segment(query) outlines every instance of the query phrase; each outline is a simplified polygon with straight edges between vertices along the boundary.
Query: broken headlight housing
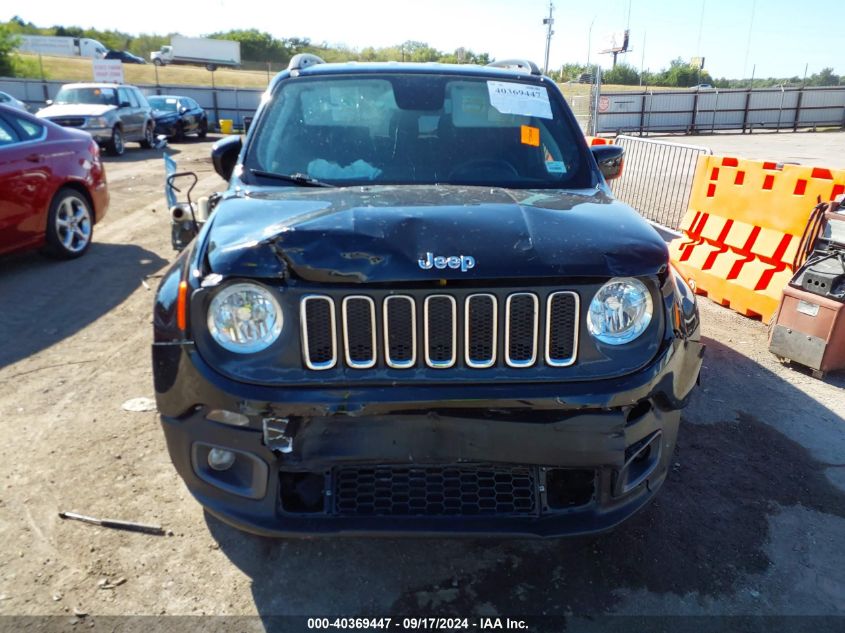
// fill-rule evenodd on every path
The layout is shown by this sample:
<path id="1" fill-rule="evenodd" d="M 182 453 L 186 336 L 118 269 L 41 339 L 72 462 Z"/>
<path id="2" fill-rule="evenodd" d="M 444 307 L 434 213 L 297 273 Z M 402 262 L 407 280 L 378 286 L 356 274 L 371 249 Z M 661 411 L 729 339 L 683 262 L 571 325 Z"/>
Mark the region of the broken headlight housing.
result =
<path id="1" fill-rule="evenodd" d="M 214 296 L 209 307 L 207 321 L 209 331 L 214 340 L 222 347 L 231 352 L 247 354 L 264 350 L 277 340 L 283 328 L 283 316 L 281 308 L 271 292 L 258 284 L 250 283 L 236 283 L 223 288 Z"/>

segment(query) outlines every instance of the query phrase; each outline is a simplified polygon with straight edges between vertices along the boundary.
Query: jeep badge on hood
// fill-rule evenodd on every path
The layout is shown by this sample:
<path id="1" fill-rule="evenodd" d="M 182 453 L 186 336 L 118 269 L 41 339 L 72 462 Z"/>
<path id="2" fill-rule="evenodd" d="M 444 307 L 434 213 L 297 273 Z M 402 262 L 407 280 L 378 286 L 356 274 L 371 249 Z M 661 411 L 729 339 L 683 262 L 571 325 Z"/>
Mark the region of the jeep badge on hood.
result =
<path id="1" fill-rule="evenodd" d="M 424 257 L 418 260 L 418 264 L 421 269 L 427 270 L 433 267 L 440 269 L 444 269 L 448 267 L 452 269 L 460 269 L 463 273 L 475 267 L 476 263 L 475 258 L 471 256 L 460 255 L 456 256 L 434 256 L 432 252 L 427 252 Z"/>

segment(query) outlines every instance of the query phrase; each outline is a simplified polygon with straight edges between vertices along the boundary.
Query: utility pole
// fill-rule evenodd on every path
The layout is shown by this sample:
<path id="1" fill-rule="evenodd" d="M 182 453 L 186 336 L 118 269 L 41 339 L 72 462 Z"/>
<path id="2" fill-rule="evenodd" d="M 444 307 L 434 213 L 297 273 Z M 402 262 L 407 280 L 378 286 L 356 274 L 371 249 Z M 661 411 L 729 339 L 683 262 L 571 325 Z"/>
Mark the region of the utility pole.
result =
<path id="1" fill-rule="evenodd" d="M 639 85 L 642 86 L 643 84 L 644 65 L 645 51 L 647 31 L 644 31 L 642 48 L 641 63 L 640 78 Z"/>
<path id="2" fill-rule="evenodd" d="M 745 57 L 743 67 L 743 79 L 745 78 L 745 74 L 747 70 L 747 65 L 749 58 L 753 29 L 756 6 L 756 0 L 752 0 L 751 16 L 750 18 Z M 753 71 L 752 73 L 752 84 L 753 82 Z"/>
<path id="3" fill-rule="evenodd" d="M 550 46 L 551 39 L 554 32 L 552 28 L 554 21 L 553 16 L 552 18 L 554 6 L 550 0 L 549 7 L 549 16 L 543 20 L 543 24 L 547 26 L 547 39 L 545 53 L 544 74 L 548 74 Z"/>

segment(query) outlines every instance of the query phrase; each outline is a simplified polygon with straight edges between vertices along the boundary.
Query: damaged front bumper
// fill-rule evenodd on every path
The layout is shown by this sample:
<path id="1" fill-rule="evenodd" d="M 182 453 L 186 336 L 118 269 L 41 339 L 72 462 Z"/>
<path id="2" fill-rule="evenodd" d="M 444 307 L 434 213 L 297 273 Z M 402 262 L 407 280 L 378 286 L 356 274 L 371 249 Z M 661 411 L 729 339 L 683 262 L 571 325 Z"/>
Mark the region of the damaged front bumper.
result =
<path id="1" fill-rule="evenodd" d="M 645 505 L 662 485 L 674 449 L 682 406 L 699 376 L 702 348 L 699 342 L 676 340 L 651 364 L 637 373 L 611 380 L 552 384 L 496 384 L 330 388 L 274 388 L 242 384 L 222 377 L 204 363 L 191 344 L 154 344 L 153 349 L 158 402 L 170 456 L 191 492 L 208 511 L 240 529 L 267 536 L 392 533 L 551 536 L 584 534 L 611 529 Z M 210 466 L 209 453 L 223 449 L 235 457 L 231 466 L 222 470 Z M 243 427 L 209 420 L 213 411 L 230 411 Z"/>

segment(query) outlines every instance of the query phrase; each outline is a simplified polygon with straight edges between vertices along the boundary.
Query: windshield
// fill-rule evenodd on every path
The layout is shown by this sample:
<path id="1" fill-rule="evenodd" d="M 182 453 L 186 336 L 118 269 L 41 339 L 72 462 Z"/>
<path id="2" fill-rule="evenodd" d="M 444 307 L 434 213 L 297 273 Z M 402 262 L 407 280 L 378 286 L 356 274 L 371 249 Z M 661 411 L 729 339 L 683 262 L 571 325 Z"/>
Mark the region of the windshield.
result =
<path id="1" fill-rule="evenodd" d="M 86 87 L 84 88 L 65 88 L 61 89 L 54 100 L 55 104 L 85 104 L 114 105 L 118 104 L 115 90 L 111 88 L 104 88 Z"/>
<path id="2" fill-rule="evenodd" d="M 246 170 L 284 174 L 300 174 L 331 184 L 467 184 L 513 188 L 580 188 L 594 186 L 594 177 L 576 139 L 580 132 L 564 113 L 560 98 L 536 83 L 445 75 L 411 74 L 378 76 L 307 77 L 282 82 L 263 114 L 244 161 Z"/>
<path id="3" fill-rule="evenodd" d="M 148 97 L 148 101 L 151 107 L 157 110 L 171 112 L 177 112 L 177 100 L 173 98 L 155 97 Z"/>

